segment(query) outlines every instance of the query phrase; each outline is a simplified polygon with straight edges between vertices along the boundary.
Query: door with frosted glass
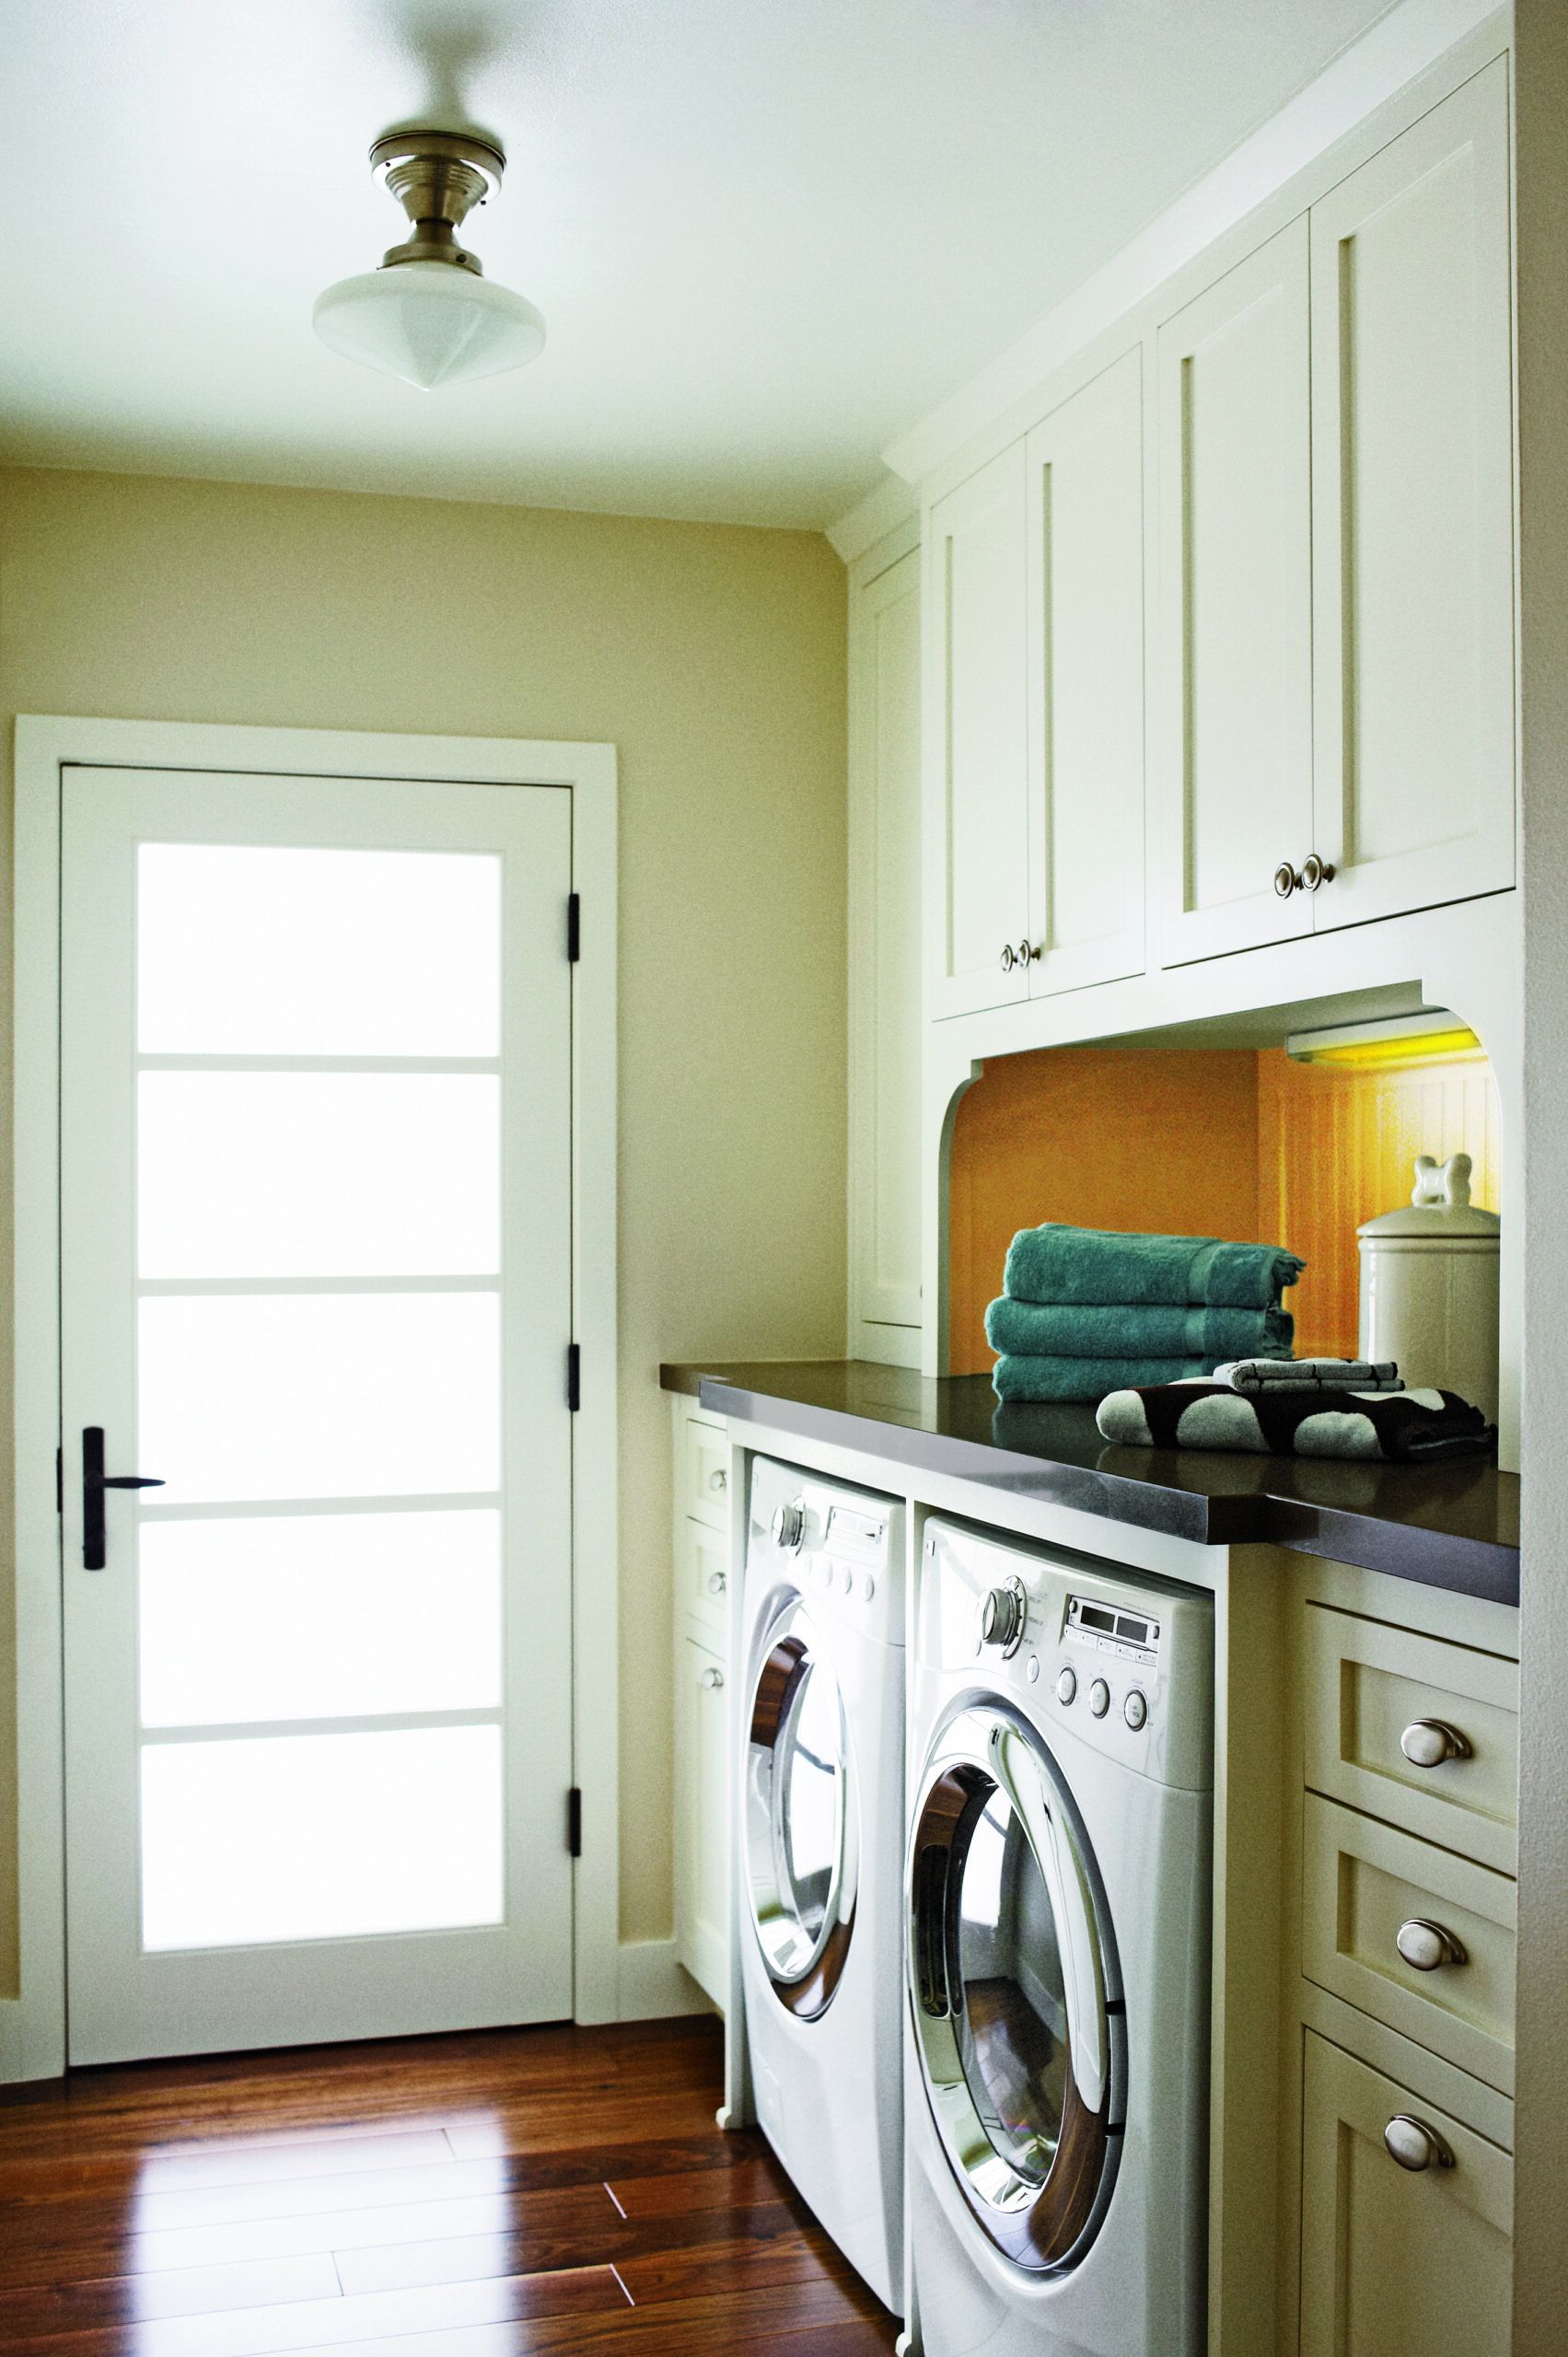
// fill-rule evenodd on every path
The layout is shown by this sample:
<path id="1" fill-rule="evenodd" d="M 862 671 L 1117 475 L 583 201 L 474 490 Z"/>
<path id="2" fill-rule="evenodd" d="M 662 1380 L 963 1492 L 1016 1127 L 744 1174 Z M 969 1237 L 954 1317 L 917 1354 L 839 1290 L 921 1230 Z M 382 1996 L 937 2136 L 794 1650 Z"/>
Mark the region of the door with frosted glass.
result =
<path id="1" fill-rule="evenodd" d="M 571 2014 L 570 1440 L 563 1376 L 570 1332 L 570 796 L 567 790 L 75 769 L 64 772 L 62 911 L 63 1571 L 65 1607 L 70 2056 L 86 2061 L 557 2018 Z"/>

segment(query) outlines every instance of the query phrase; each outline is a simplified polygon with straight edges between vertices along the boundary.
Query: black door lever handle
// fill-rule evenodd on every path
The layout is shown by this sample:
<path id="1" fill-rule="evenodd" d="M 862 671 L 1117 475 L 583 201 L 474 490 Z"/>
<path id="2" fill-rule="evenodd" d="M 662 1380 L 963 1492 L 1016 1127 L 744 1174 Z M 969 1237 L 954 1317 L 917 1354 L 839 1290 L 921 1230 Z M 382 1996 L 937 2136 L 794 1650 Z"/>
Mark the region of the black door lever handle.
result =
<path id="1" fill-rule="evenodd" d="M 163 1477 L 108 1476 L 104 1469 L 104 1428 L 86 1427 L 82 1435 L 83 1529 L 83 1567 L 95 1572 L 106 1567 L 106 1522 L 103 1492 L 109 1489 L 136 1490 L 164 1485 Z"/>

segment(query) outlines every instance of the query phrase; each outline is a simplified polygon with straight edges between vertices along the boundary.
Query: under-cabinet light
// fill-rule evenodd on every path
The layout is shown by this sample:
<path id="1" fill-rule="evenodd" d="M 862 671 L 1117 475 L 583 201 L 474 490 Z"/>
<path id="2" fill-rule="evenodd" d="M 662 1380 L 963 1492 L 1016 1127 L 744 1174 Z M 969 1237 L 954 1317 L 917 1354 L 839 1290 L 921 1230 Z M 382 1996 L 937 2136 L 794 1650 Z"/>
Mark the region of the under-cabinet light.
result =
<path id="1" fill-rule="evenodd" d="M 1466 1060 L 1483 1060 L 1485 1051 L 1477 1035 L 1447 1009 L 1433 1009 L 1417 1014 L 1376 1019 L 1293 1033 L 1285 1040 L 1286 1053 L 1295 1061 L 1353 1068 L 1376 1068 Z"/>

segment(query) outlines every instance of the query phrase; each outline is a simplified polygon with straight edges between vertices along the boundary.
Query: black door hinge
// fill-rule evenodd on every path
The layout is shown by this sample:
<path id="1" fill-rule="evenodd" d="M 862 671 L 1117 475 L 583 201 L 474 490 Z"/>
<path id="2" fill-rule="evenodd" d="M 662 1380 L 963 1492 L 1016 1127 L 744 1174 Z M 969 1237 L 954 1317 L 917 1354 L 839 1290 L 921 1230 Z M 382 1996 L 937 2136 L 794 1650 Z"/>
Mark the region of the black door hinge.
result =
<path id="1" fill-rule="evenodd" d="M 64 1506 L 64 1457 L 63 1447 L 57 1447 L 56 1463 L 57 1515 L 63 1515 Z"/>
<path id="2" fill-rule="evenodd" d="M 575 891 L 568 894 L 566 925 L 566 954 L 568 962 L 577 962 L 580 958 L 580 895 Z"/>
<path id="3" fill-rule="evenodd" d="M 580 1788 L 572 1787 L 567 1794 L 567 1844 L 569 1855 L 575 1859 L 582 1855 L 582 1795 Z"/>
<path id="4" fill-rule="evenodd" d="M 567 1406 L 570 1412 L 578 1412 L 581 1403 L 581 1358 L 580 1346 L 575 1341 L 567 1345 L 566 1388 Z"/>

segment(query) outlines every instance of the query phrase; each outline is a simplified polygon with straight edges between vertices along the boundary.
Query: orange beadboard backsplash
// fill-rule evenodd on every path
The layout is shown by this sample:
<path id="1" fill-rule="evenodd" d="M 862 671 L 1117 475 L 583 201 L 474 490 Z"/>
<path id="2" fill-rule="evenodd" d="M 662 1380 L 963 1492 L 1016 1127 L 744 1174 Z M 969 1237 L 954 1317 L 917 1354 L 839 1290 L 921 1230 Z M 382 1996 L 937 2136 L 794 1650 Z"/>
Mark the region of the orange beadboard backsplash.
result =
<path id="1" fill-rule="evenodd" d="M 993 1061 L 958 1107 L 950 1158 L 949 1295 L 952 1372 L 988 1372 L 994 1361 L 982 1329 L 985 1305 L 1000 1292 L 1005 1251 L 1016 1230 L 1044 1222 L 1280 1243 L 1307 1261 L 1307 1271 L 1284 1299 L 1295 1318 L 1297 1354 L 1353 1355 L 1358 1329 L 1358 1225 L 1409 1200 L 1417 1153 L 1471 1155 L 1473 1201 L 1500 1211 L 1500 1110 L 1490 1066 L 1482 1057 L 1435 1064 L 1353 1070 L 1293 1062 L 1283 1051 L 1157 1051 L 1086 1048 L 1043 1051 Z"/>

